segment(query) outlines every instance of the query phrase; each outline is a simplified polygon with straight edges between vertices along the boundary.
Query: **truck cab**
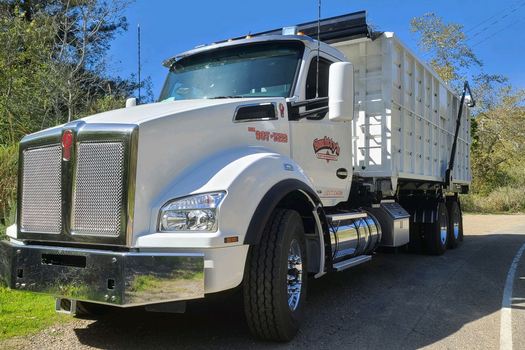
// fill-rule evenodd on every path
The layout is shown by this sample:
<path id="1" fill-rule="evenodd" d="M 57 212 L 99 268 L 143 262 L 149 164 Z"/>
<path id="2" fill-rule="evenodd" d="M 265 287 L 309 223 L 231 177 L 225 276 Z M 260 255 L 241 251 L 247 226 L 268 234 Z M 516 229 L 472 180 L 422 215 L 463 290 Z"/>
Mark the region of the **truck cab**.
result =
<path id="1" fill-rule="evenodd" d="M 199 98 L 214 99 L 239 99 L 242 104 L 233 119 L 240 129 L 244 128 L 254 145 L 274 150 L 293 159 L 305 172 L 325 205 L 331 206 L 348 197 L 351 179 L 352 152 L 351 147 L 351 110 L 346 120 L 335 121 L 328 117 L 328 93 L 330 64 L 337 62 L 348 62 L 343 54 L 325 43 L 318 45 L 314 39 L 303 35 L 268 35 L 237 40 L 195 49 L 165 61 L 170 70 L 159 101 L 176 101 Z M 261 110 L 274 108 L 275 114 L 270 117 Z M 250 107 L 242 99 L 256 99 Z M 346 172 L 348 176 L 336 176 L 339 168 L 341 173 Z M 351 74 L 345 78 L 350 82 L 354 79 Z M 195 86 L 195 81 L 207 86 Z M 199 79 L 199 75 L 206 75 L 206 79 Z"/>

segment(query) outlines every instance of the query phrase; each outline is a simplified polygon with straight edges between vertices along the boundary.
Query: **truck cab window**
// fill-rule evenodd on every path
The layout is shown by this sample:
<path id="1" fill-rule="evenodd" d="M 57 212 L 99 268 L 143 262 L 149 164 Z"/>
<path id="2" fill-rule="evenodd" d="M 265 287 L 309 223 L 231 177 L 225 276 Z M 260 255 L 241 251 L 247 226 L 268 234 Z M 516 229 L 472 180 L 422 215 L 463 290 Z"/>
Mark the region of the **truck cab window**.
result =
<path id="1" fill-rule="evenodd" d="M 172 65 L 161 94 L 159 101 L 172 100 L 255 97 L 289 97 L 295 82 L 297 71 L 303 56 L 304 43 L 296 41 L 278 41 L 244 45 L 237 45 L 208 50 L 181 58 Z"/>
<path id="2" fill-rule="evenodd" d="M 329 66 L 333 63 L 323 58 L 319 58 L 319 97 L 328 97 L 329 72 Z M 316 98 L 316 86 L 317 64 L 317 59 L 315 56 L 311 61 L 307 77 L 305 95 L 306 100 Z"/>

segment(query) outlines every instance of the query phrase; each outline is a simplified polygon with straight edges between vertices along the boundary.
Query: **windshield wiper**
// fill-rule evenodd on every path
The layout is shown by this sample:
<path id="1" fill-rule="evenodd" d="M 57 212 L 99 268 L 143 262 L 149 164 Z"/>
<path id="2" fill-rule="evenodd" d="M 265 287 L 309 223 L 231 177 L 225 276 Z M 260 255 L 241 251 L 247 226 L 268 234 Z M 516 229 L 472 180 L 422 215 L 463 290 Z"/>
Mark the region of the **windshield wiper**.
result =
<path id="1" fill-rule="evenodd" d="M 222 96 L 208 97 L 208 99 L 220 99 L 237 98 L 245 98 L 245 96 L 237 95 L 232 95 L 230 96 Z"/>

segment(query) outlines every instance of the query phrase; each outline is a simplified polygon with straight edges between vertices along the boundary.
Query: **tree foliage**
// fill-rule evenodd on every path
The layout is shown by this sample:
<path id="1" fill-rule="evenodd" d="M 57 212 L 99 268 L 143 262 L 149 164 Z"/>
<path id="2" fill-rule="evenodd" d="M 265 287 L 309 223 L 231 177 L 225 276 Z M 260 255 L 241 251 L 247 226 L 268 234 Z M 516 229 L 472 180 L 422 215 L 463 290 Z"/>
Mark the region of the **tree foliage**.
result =
<path id="1" fill-rule="evenodd" d="M 108 76 L 106 53 L 113 38 L 127 28 L 127 22 L 122 13 L 128 3 L 124 0 L 105 1 L 93 0 L 0 0 L 0 93 L 0 144 L 11 144 L 17 142 L 23 135 L 86 115 L 87 111 L 97 110 L 103 100 L 107 103 L 109 98 L 122 107 L 126 97 L 130 96 L 137 87 L 133 77 L 125 78 Z"/>
<path id="2" fill-rule="evenodd" d="M 468 73 L 475 68 L 482 68 L 482 63 L 476 56 L 469 43 L 461 25 L 453 23 L 446 23 L 438 16 L 432 13 L 428 13 L 411 21 L 411 30 L 419 35 L 419 45 L 430 54 L 430 63 L 440 77 L 453 87 L 458 86 L 460 81 L 470 77 L 477 105 L 472 111 L 472 155 L 473 189 L 481 195 L 487 196 L 496 189 L 511 186 L 525 190 L 525 163 L 522 156 L 525 151 L 525 90 L 513 88 L 506 77 L 496 74 L 488 74 L 483 72 L 474 76 Z M 495 198 L 499 195 L 493 194 L 491 198 Z"/>
<path id="3" fill-rule="evenodd" d="M 525 100 L 525 90 L 514 90 L 510 85 L 505 85 L 497 89 L 492 89 L 493 93 L 488 100 L 482 101 L 487 105 L 481 105 L 473 121 L 472 167 L 475 187 L 478 192 L 487 194 L 495 187 L 509 185 L 525 186 L 525 180 L 522 156 L 525 152 L 525 108 L 523 104 Z"/>
<path id="4" fill-rule="evenodd" d="M 433 13 L 427 13 L 420 17 L 413 18 L 411 22 L 411 31 L 420 34 L 419 46 L 431 56 L 430 64 L 439 76 L 447 83 L 449 83 L 464 79 L 469 68 L 473 66 L 481 66 L 482 62 L 477 58 L 472 49 L 468 46 L 462 25 L 454 23 L 445 23 L 442 18 Z"/>
<path id="5" fill-rule="evenodd" d="M 133 76 L 127 77 L 112 76 L 109 72 L 106 53 L 113 39 L 128 28 L 123 12 L 129 0 L 0 0 L 0 157 L 2 162 L 0 166 L 0 218 L 4 217 L 13 198 L 16 175 L 16 144 L 24 135 L 105 110 L 123 107 L 127 97 L 131 96 L 138 86 Z"/>

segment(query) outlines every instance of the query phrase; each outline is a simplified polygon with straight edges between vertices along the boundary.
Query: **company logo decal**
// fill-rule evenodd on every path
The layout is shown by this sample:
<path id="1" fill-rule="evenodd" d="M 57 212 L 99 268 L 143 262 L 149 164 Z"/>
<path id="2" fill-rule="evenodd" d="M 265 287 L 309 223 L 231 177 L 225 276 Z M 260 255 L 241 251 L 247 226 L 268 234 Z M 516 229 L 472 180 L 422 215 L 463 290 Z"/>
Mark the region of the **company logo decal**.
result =
<path id="1" fill-rule="evenodd" d="M 333 161 L 337 161 L 340 153 L 340 148 L 338 142 L 336 142 L 331 138 L 326 136 L 322 138 L 316 138 L 313 142 L 313 148 L 317 158 L 325 160 L 328 162 Z"/>

